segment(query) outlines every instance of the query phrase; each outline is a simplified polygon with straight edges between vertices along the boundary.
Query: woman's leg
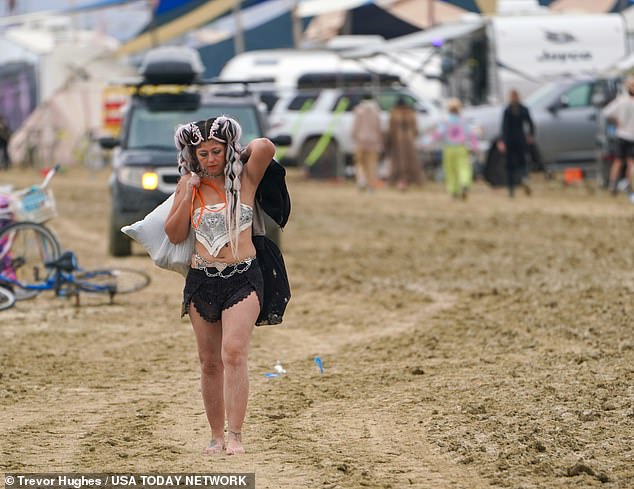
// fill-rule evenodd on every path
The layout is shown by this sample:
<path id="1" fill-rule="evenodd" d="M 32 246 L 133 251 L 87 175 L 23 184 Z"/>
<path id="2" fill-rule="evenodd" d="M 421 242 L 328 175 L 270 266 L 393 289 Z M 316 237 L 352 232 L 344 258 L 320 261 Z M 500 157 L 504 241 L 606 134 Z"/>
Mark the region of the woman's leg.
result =
<path id="1" fill-rule="evenodd" d="M 632 180 L 633 176 L 634 161 L 634 157 L 628 155 L 628 156 L 625 162 L 625 176 L 627 183 L 627 192 L 628 200 L 632 203 L 634 203 L 634 181 Z M 634 143 L 629 147 L 630 153 L 634 148 Z"/>
<path id="2" fill-rule="evenodd" d="M 229 431 L 226 450 L 227 454 L 244 453 L 241 438 L 241 431 L 246 412 L 249 390 L 248 367 L 247 362 L 250 337 L 251 333 L 260 311 L 260 305 L 257 294 L 253 292 L 245 299 L 222 312 L 222 359 L 225 371 L 225 404 Z"/>
<path id="3" fill-rule="evenodd" d="M 455 184 L 456 181 L 455 170 L 453 162 L 453 155 L 452 148 L 448 146 L 445 146 L 442 151 L 442 164 L 445 182 L 445 184 L 447 191 L 450 195 L 455 196 L 456 191 Z"/>
<path id="4" fill-rule="evenodd" d="M 507 145 L 506 152 L 506 159 L 507 181 L 508 190 L 510 198 L 514 196 L 514 189 L 516 177 L 515 174 L 516 173 L 515 166 L 515 153 L 513 148 Z"/>
<path id="5" fill-rule="evenodd" d="M 615 157 L 611 165 L 609 175 L 608 188 L 615 196 L 618 191 L 617 185 L 618 181 L 618 177 L 621 171 L 622 162 L 620 158 Z"/>
<path id="6" fill-rule="evenodd" d="M 468 150 L 464 147 L 459 147 L 459 154 L 457 166 L 459 167 L 457 169 L 459 188 L 462 197 L 466 198 L 468 190 L 472 184 L 472 175 L 473 173 Z"/>
<path id="7" fill-rule="evenodd" d="M 618 193 L 618 184 L 621 177 L 622 169 L 622 165 L 627 164 L 628 154 L 628 146 L 627 141 L 619 138 L 618 141 L 618 154 L 614 159 L 610 169 L 609 180 L 609 186 L 614 196 Z"/>
<path id="8" fill-rule="evenodd" d="M 379 155 L 377 151 L 372 150 L 368 150 L 366 154 L 365 167 L 365 172 L 369 190 L 372 189 L 376 186 L 377 181 L 376 177 L 378 161 Z"/>
<path id="9" fill-rule="evenodd" d="M 220 453 L 224 448 L 224 418 L 225 410 L 223 386 L 224 374 L 221 351 L 223 337 L 222 328 L 220 322 L 210 323 L 202 318 L 195 308 L 193 304 L 190 304 L 189 313 L 197 343 L 201 369 L 201 388 L 204 406 L 211 432 L 211 442 L 205 450 L 206 453 Z"/>
<path id="10" fill-rule="evenodd" d="M 367 186 L 368 182 L 368 178 L 365 169 L 365 162 L 366 154 L 365 149 L 357 148 L 355 154 L 355 168 L 356 184 L 359 189 L 362 189 Z"/>

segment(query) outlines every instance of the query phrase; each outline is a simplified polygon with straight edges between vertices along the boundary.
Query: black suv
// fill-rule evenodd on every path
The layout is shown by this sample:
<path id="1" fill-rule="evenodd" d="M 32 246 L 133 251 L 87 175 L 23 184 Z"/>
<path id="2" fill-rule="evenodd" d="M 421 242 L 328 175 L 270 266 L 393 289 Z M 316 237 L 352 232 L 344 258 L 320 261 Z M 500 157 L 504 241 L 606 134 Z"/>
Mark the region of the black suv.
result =
<path id="1" fill-rule="evenodd" d="M 247 93 L 241 96 L 222 96 L 213 94 L 210 83 L 194 82 L 201 71 L 195 58 L 189 58 L 173 48 L 159 48 L 157 53 L 149 52 L 142 68 L 143 80 L 138 83 L 124 114 L 120 140 L 105 138 L 101 139 L 102 146 L 113 148 L 113 171 L 110 182 L 112 202 L 109 230 L 109 251 L 114 256 L 126 256 L 131 254 L 131 239 L 119 231 L 121 227 L 141 219 L 174 192 L 179 176 L 177 166 L 177 155 L 173 140 L 174 129 L 180 124 L 224 114 L 235 118 L 243 128 L 242 144 L 265 134 L 266 124 L 259 99 Z"/>

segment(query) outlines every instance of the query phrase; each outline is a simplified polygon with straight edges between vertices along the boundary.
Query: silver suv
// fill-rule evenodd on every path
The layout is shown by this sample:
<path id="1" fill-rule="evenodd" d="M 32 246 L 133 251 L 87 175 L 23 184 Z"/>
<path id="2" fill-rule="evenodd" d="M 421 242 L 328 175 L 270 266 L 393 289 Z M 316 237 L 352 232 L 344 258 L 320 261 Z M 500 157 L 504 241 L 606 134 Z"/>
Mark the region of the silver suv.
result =
<path id="1" fill-rule="evenodd" d="M 304 165 L 320 139 L 327 142 L 322 149 L 320 159 L 314 166 L 327 176 L 340 176 L 343 168 L 333 168 L 333 162 L 341 159 L 338 163 L 349 165 L 352 161 L 354 146 L 351 136 L 354 108 L 362 99 L 368 89 L 354 88 L 325 88 L 320 90 L 293 90 L 282 93 L 269 116 L 269 137 L 291 136 L 291 145 L 282 149 L 278 153 L 284 163 Z M 437 124 L 441 117 L 441 110 L 431 101 L 418 98 L 405 88 L 382 88 L 371 92 L 382 110 L 381 117 L 384 128 L 387 129 L 389 112 L 399 97 L 403 97 L 417 110 L 420 135 L 419 148 L 423 150 L 424 133 Z"/>
<path id="2" fill-rule="evenodd" d="M 528 97 L 523 102 L 528 108 L 536 128 L 536 148 L 546 169 L 550 171 L 555 171 L 571 166 L 581 167 L 594 174 L 596 168 L 597 140 L 600 111 L 615 95 L 613 80 L 590 77 L 575 77 L 551 82 L 544 85 Z M 484 154 L 488 152 L 487 160 L 488 164 L 501 159 L 495 143 L 500 136 L 502 117 L 504 105 L 480 106 L 466 108 L 462 114 L 479 128 L 481 133 L 481 149 Z"/>

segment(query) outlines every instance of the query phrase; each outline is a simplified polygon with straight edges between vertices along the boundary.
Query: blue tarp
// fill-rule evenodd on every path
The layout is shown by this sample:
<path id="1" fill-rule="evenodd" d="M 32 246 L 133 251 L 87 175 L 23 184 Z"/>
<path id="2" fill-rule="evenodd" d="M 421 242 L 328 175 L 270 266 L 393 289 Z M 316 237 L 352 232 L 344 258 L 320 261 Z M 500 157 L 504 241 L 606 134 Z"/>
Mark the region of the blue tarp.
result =
<path id="1" fill-rule="evenodd" d="M 350 11 L 350 20 L 351 34 L 378 34 L 388 39 L 419 31 L 420 29 L 393 15 L 372 3 L 362 5 Z M 292 48 L 294 44 L 293 39 L 292 16 L 289 8 L 286 12 L 260 25 L 250 28 L 246 26 L 244 33 L 245 50 Z M 197 48 L 206 67 L 205 77 L 213 77 L 218 75 L 225 63 L 235 56 L 234 39 L 232 34 L 230 37 L 220 42 Z M 245 18 L 264 17 L 260 14 L 253 15 L 249 10 L 244 12 Z M 311 20 L 307 18 L 302 20 L 304 27 Z M 261 7 L 254 7 L 253 12 Z"/>
<path id="2" fill-rule="evenodd" d="M 290 11 L 262 25 L 253 28 L 244 32 L 245 51 L 261 49 L 289 48 L 293 47 L 292 28 L 292 17 Z M 218 75 L 225 63 L 235 56 L 234 37 L 222 41 L 214 44 L 201 47 L 198 49 L 206 69 L 203 77 L 210 78 Z"/>
<path id="3" fill-rule="evenodd" d="M 208 0 L 158 0 L 158 5 L 155 10 L 157 15 L 162 15 L 176 9 L 180 9 L 187 6 L 190 9 L 198 6 Z M 240 7 L 244 8 L 264 2 L 269 0 L 243 0 Z"/>
<path id="4" fill-rule="evenodd" d="M 205 3 L 206 3 L 210 0 L 155 0 L 159 3 L 155 9 L 155 16 L 152 25 L 158 27 L 172 21 Z M 243 0 L 241 3 L 241 8 L 244 9 L 257 4 L 266 2 L 270 0 Z M 143 31 L 145 31 L 151 26 L 147 25 Z"/>

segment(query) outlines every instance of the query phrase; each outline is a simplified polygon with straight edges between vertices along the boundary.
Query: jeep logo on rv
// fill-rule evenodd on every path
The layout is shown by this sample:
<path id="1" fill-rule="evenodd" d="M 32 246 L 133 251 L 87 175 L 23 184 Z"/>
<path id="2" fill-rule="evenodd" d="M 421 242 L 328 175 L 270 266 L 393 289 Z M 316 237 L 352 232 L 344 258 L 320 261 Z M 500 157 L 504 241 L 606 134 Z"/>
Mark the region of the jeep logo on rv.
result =
<path id="1" fill-rule="evenodd" d="M 551 51 L 545 48 L 537 59 L 540 62 L 558 62 L 562 63 L 571 62 L 578 62 L 582 61 L 586 62 L 592 60 L 592 53 L 588 50 Z M 577 38 L 569 32 L 564 31 L 544 30 L 545 37 L 547 41 L 558 45 L 562 45 L 576 42 Z"/>
<path id="2" fill-rule="evenodd" d="M 573 35 L 568 32 L 547 31 L 546 29 L 545 34 L 546 40 L 558 44 L 566 44 L 571 42 L 575 42 L 577 40 L 574 35 Z"/>

